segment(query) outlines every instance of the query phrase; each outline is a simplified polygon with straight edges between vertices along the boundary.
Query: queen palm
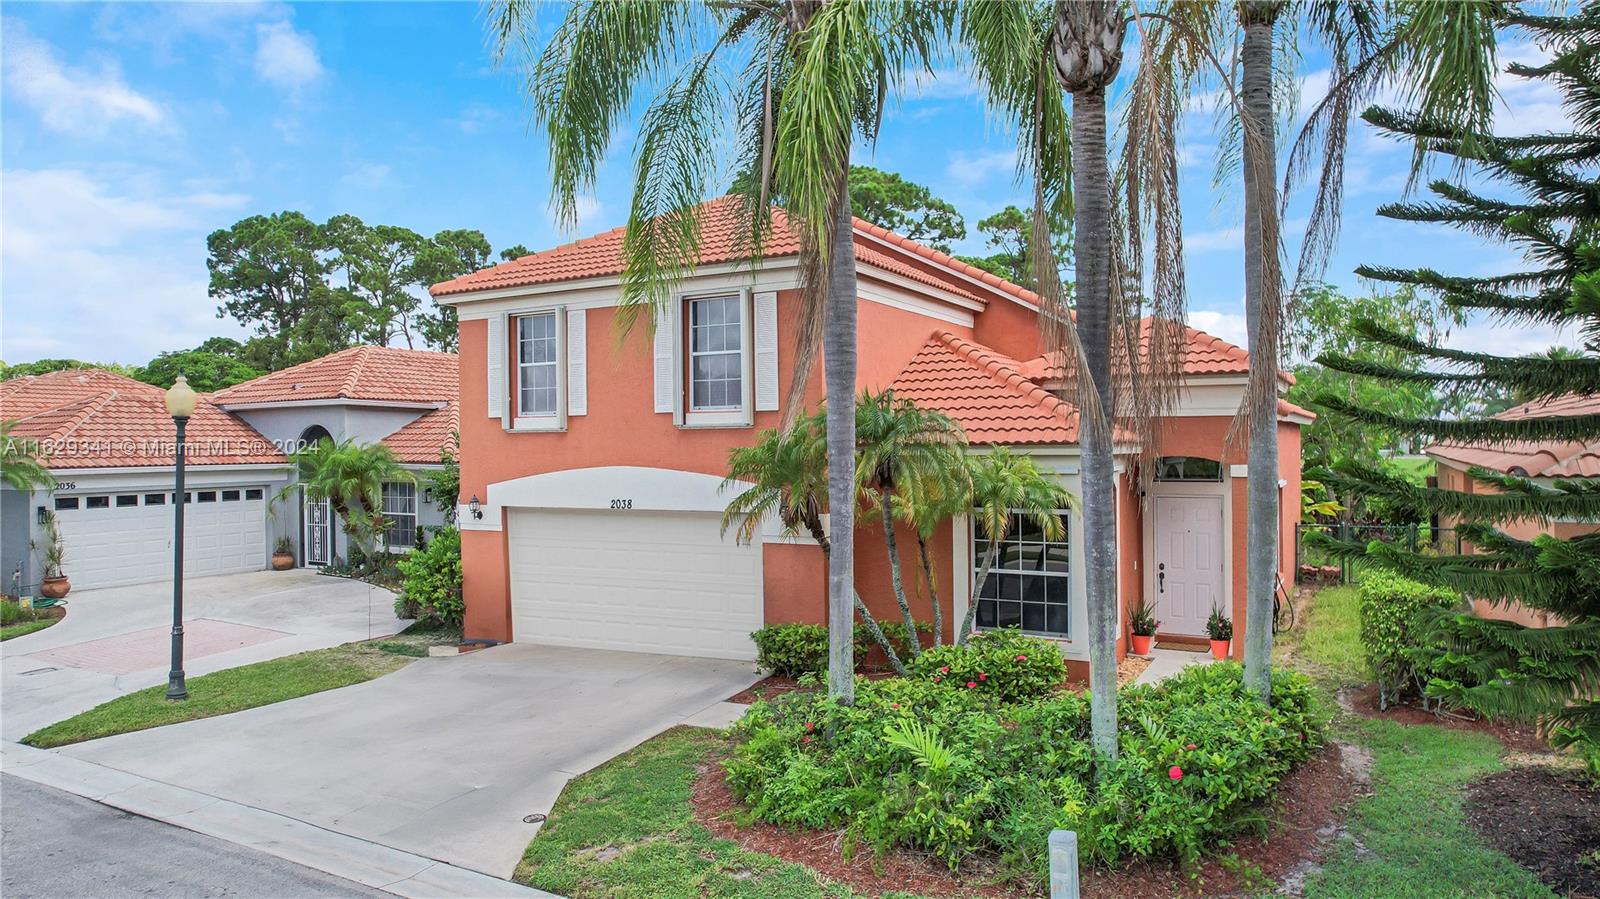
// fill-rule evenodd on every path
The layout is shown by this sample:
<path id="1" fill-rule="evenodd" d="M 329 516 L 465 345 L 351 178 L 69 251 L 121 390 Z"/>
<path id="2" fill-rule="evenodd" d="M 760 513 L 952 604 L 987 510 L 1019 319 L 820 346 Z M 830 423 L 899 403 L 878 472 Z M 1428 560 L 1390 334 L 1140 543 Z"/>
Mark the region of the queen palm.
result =
<path id="1" fill-rule="evenodd" d="M 385 482 L 410 482 L 414 477 L 399 465 L 391 450 L 382 443 L 360 444 L 353 439 L 336 442 L 328 437 L 291 455 L 298 481 L 285 487 L 274 497 L 274 503 L 289 498 L 299 489 L 309 501 L 326 501 L 337 516 L 351 547 L 365 559 L 375 555 L 377 537 L 383 532 L 382 487 Z"/>
<path id="2" fill-rule="evenodd" d="M 933 494 L 950 487 L 940 481 L 965 480 L 961 475 L 965 436 L 960 426 L 940 412 L 921 409 L 909 400 L 897 399 L 890 389 L 875 394 L 865 391 L 856 408 L 857 459 L 856 476 L 863 501 L 877 504 L 876 513 L 883 529 L 890 570 L 892 591 L 907 627 L 909 654 L 914 658 L 921 650 L 914 617 L 906 595 L 896 531 L 896 496 L 903 505 L 924 498 L 933 502 Z"/>
<path id="3" fill-rule="evenodd" d="M 31 438 L 15 437 L 11 433 L 16 424 L 14 420 L 0 421 L 0 478 L 7 485 L 19 491 L 28 492 L 35 488 L 54 489 L 56 482 L 43 461 L 47 454 L 38 441 Z"/>
<path id="4" fill-rule="evenodd" d="M 755 539 L 763 522 L 774 516 L 789 534 L 803 531 L 814 539 L 827 559 L 832 557 L 835 545 L 822 521 L 828 490 L 828 441 L 825 411 L 802 417 L 785 430 L 769 429 L 762 432 L 753 446 L 735 448 L 729 456 L 729 470 L 721 489 L 744 487 L 725 508 L 721 521 L 723 534 L 733 529 L 738 540 L 748 543 Z M 882 648 L 892 667 L 903 676 L 907 672 L 895 649 L 857 592 L 852 589 L 853 614 L 858 614 L 875 642 Z M 853 638 L 853 621 L 846 630 Z"/>
<path id="5" fill-rule="evenodd" d="M 548 139 L 554 210 L 564 225 L 575 224 L 578 199 L 591 188 L 615 132 L 643 85 L 660 85 L 639 123 L 634 188 L 624 247 L 626 262 L 618 322 L 623 329 L 670 303 L 674 287 L 698 258 L 701 222 L 697 207 L 729 172 L 740 172 L 741 230 L 757 262 L 772 222 L 769 203 L 782 202 L 801 245 L 803 293 L 795 373 L 786 421 L 795 418 L 820 345 L 826 360 L 829 507 L 839 533 L 853 533 L 856 283 L 848 178 L 849 153 L 856 138 L 875 139 L 885 104 L 907 66 L 928 66 L 953 13 L 951 4 L 881 0 L 775 0 L 761 3 L 589 2 L 573 5 L 527 71 L 534 118 Z M 851 627 L 853 541 L 842 539 L 829 556 L 830 693 L 845 703 L 853 699 Z M 534 2 L 497 0 L 492 16 L 499 49 L 532 48 Z"/>
<path id="6" fill-rule="evenodd" d="M 978 604 L 996 561 L 1015 520 L 1027 519 L 1040 529 L 1047 541 L 1059 541 L 1065 533 L 1059 512 L 1073 502 L 1072 496 L 1056 478 L 1038 469 L 1030 456 L 1014 454 L 1004 447 L 997 447 L 984 454 L 968 457 L 967 467 L 971 492 L 969 501 L 976 531 L 987 542 L 973 584 L 971 600 L 956 635 L 957 645 L 965 645 L 973 631 Z"/>
<path id="7" fill-rule="evenodd" d="M 938 594 L 934 560 L 930 542 L 940 526 L 970 511 L 972 491 L 970 474 L 964 453 L 955 453 L 948 461 L 948 465 L 925 472 L 906 483 L 902 483 L 893 499 L 894 518 L 912 527 L 916 540 L 923 581 L 927 588 L 932 614 L 933 643 L 936 647 L 943 641 L 944 625 L 941 599 Z M 955 572 L 954 577 L 965 577 L 965 572 Z"/>

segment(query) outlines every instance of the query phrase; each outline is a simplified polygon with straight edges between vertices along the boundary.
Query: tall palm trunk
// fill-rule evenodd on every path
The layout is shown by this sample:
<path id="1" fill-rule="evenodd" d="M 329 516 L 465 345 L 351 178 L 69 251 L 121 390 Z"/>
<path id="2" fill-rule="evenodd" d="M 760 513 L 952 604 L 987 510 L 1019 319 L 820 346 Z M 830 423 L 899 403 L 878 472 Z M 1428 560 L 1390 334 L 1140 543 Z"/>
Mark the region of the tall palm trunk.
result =
<path id="1" fill-rule="evenodd" d="M 1092 384 L 1079 389 L 1093 389 L 1105 414 L 1095 423 L 1088 416 L 1080 416 L 1081 478 L 1083 501 L 1086 594 L 1091 701 L 1091 735 L 1094 748 L 1107 759 L 1117 756 L 1117 672 L 1115 635 L 1118 613 L 1116 589 L 1117 551 L 1114 529 L 1115 488 L 1112 437 L 1110 256 L 1113 237 L 1107 151 L 1106 94 L 1100 83 L 1072 92 L 1071 130 L 1075 212 L 1077 323 L 1085 364 Z"/>
<path id="2" fill-rule="evenodd" d="M 861 614 L 864 625 L 876 643 L 883 651 L 893 670 L 904 678 L 908 673 L 891 642 L 873 617 L 852 584 L 850 600 L 854 610 Z M 832 540 L 824 533 L 819 520 L 808 522 L 808 529 L 821 549 L 831 568 Z M 834 631 L 831 624 L 831 605 L 830 608 L 830 666 L 832 662 L 833 638 Z M 853 622 L 850 633 L 851 639 L 850 651 L 853 665 Z M 830 686 L 834 679 L 830 669 Z M 853 668 L 852 670 L 852 690 L 853 688 Z"/>
<path id="3" fill-rule="evenodd" d="M 1246 0 L 1237 7 L 1245 30 L 1241 55 L 1241 98 L 1245 120 L 1242 160 L 1244 191 L 1245 306 L 1250 343 L 1251 388 L 1247 391 L 1248 450 L 1247 463 L 1247 604 L 1243 642 L 1246 686 L 1269 702 L 1273 607 L 1277 578 L 1280 522 L 1278 481 L 1277 410 L 1278 320 L 1281 315 L 1277 230 L 1276 154 L 1272 100 L 1273 30 L 1281 5 L 1277 0 Z"/>
<path id="4" fill-rule="evenodd" d="M 856 599 L 853 581 L 855 522 L 855 425 L 857 288 L 853 244 L 853 222 L 848 184 L 841 172 L 840 194 L 829 254 L 823 329 L 823 350 L 826 396 L 826 441 L 828 449 L 828 498 L 831 532 L 839 537 L 828 554 L 829 694 L 841 704 L 854 703 L 853 611 Z"/>
<path id="5" fill-rule="evenodd" d="M 956 635 L 955 643 L 959 646 L 965 646 L 973 630 L 978 604 L 998 553 L 1000 540 L 994 539 L 989 541 L 978 572 L 975 578 L 971 597 L 966 613 Z"/>
<path id="6" fill-rule="evenodd" d="M 890 567 L 892 591 L 902 613 L 907 632 L 907 645 L 909 657 L 914 658 L 920 654 L 920 642 L 916 634 L 916 622 L 905 593 L 902 567 L 899 551 L 894 519 L 892 515 L 892 500 L 890 490 L 880 488 L 879 493 L 881 514 L 885 536 L 885 541 Z"/>
<path id="7" fill-rule="evenodd" d="M 942 610 L 935 580 L 932 560 L 926 539 L 919 530 L 917 540 L 921 565 L 927 585 L 931 605 L 933 634 L 932 645 L 936 647 L 942 644 L 943 636 L 943 621 Z M 957 572 L 955 576 L 961 576 Z"/>

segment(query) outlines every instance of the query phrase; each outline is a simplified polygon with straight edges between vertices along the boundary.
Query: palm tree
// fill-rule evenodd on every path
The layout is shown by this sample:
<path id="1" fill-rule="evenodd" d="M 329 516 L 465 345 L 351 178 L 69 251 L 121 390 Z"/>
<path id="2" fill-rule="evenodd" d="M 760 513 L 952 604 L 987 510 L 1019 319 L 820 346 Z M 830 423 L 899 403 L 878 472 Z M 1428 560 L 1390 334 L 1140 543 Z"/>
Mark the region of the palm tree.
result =
<path id="1" fill-rule="evenodd" d="M 390 448 L 381 443 L 359 444 L 352 439 L 336 442 L 329 438 L 324 439 L 291 455 L 297 474 L 297 482 L 284 487 L 274 498 L 274 503 L 291 496 L 298 489 L 311 501 L 326 501 L 337 516 L 351 547 L 365 559 L 375 555 L 377 537 L 386 526 L 382 516 L 382 487 L 385 482 L 410 482 L 414 478 L 398 464 Z"/>
<path id="2" fill-rule="evenodd" d="M 739 541 L 749 543 L 755 538 L 763 521 L 774 514 L 789 534 L 803 531 L 815 540 L 826 558 L 831 559 L 835 545 L 821 522 L 829 487 L 828 440 L 825 411 L 800 418 L 786 430 L 764 429 L 753 446 L 737 448 L 730 453 L 728 474 L 720 489 L 746 486 L 725 508 L 721 521 L 723 534 L 733 529 Z M 893 645 L 852 586 L 852 617 L 843 627 L 853 641 L 853 617 L 857 614 L 896 672 L 904 676 L 907 672 Z M 836 631 L 835 624 L 829 620 L 830 643 Z M 852 646 L 851 677 L 854 663 Z M 830 666 L 836 664 L 830 654 Z"/>
<path id="3" fill-rule="evenodd" d="M 911 401 L 897 399 L 889 389 L 879 393 L 863 392 L 856 409 L 857 456 L 856 471 L 859 493 L 866 502 L 876 502 L 876 512 L 882 524 L 890 570 L 892 591 L 904 618 L 908 634 L 908 652 L 913 659 L 921 650 L 914 617 L 905 592 L 896 531 L 896 496 L 904 505 L 915 501 L 916 496 L 940 490 L 939 481 L 949 481 L 952 472 L 961 471 L 965 435 L 960 426 L 940 412 L 920 409 Z"/>
<path id="4" fill-rule="evenodd" d="M 1052 476 L 1038 469 L 1030 456 L 1014 454 L 1004 447 L 996 447 L 987 453 L 967 458 L 971 489 L 970 501 L 976 528 L 987 542 L 974 583 L 967 612 L 956 635 L 957 645 L 965 645 L 973 630 L 978 603 L 1003 541 L 1009 535 L 1014 519 L 1030 518 L 1042 531 L 1046 540 L 1061 540 L 1064 530 L 1059 511 L 1074 503 L 1071 494 Z"/>
<path id="5" fill-rule="evenodd" d="M 36 488 L 53 490 L 57 483 L 42 460 L 48 455 L 38 441 L 32 438 L 14 437 L 11 433 L 17 422 L 13 420 L 0 421 L 0 476 L 4 483 L 19 491 L 30 492 Z"/>
<path id="6" fill-rule="evenodd" d="M 938 593 L 933 554 L 929 544 L 939 526 L 970 511 L 972 492 L 970 476 L 965 457 L 961 454 L 956 456 L 948 467 L 930 472 L 903 485 L 894 499 L 894 517 L 911 526 L 915 533 L 923 579 L 927 587 L 932 614 L 933 643 L 936 647 L 943 642 L 944 624 L 941 600 Z M 954 572 L 954 577 L 966 577 L 964 572 Z"/>
<path id="7" fill-rule="evenodd" d="M 640 120 L 632 201 L 624 249 L 627 261 L 618 321 L 621 328 L 663 307 L 698 256 L 701 222 L 696 210 L 725 171 L 741 172 L 742 230 L 757 263 L 771 223 L 770 202 L 781 201 L 801 244 L 803 295 L 800 333 L 786 422 L 796 419 L 820 343 L 826 362 L 829 507 L 838 533 L 853 533 L 856 282 L 847 164 L 855 138 L 875 139 L 885 103 L 908 66 L 930 67 L 955 8 L 950 4 L 875 0 L 775 0 L 765 3 L 588 2 L 569 7 L 559 27 L 528 69 L 527 85 L 536 121 L 548 138 L 554 209 L 564 225 L 575 224 L 578 198 L 591 187 L 616 130 L 643 84 L 663 84 Z M 830 694 L 845 703 L 853 701 L 851 622 L 854 541 L 842 539 L 829 555 Z M 499 51 L 533 47 L 532 0 L 496 0 L 491 13 Z"/>

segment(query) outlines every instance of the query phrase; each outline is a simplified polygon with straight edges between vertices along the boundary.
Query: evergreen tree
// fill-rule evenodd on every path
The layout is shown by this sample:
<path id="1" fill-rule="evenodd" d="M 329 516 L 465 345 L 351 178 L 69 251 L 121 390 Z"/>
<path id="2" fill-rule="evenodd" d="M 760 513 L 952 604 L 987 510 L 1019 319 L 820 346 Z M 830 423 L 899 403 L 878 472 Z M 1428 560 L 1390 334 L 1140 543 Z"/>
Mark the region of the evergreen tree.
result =
<path id="1" fill-rule="evenodd" d="M 1452 161 L 1451 178 L 1434 181 L 1427 201 L 1386 205 L 1379 214 L 1397 220 L 1443 224 L 1517 248 L 1524 253 L 1523 270 L 1490 277 L 1451 275 L 1424 268 L 1362 267 L 1360 275 L 1436 293 L 1451 309 L 1488 315 L 1499 324 L 1576 326 L 1590 348 L 1585 353 L 1518 357 L 1444 349 L 1366 319 L 1355 326 L 1362 339 L 1413 357 L 1420 365 L 1395 365 L 1384 356 L 1331 355 L 1319 361 L 1331 368 L 1401 386 L 1480 384 L 1534 399 L 1600 396 L 1600 186 L 1600 8 L 1589 6 L 1569 16 L 1509 15 L 1505 24 L 1524 29 L 1554 54 L 1546 65 L 1510 65 L 1511 73 L 1557 87 L 1575 131 L 1515 137 L 1475 134 L 1459 138 L 1427 116 L 1381 109 L 1369 110 L 1365 119 L 1393 136 L 1417 140 L 1430 155 Z M 1491 716 L 1541 719 L 1558 745 L 1576 744 L 1594 766 L 1600 759 L 1600 533 L 1562 539 L 1548 533 L 1521 541 L 1500 528 L 1514 521 L 1600 523 L 1600 478 L 1542 481 L 1473 468 L 1473 493 L 1422 487 L 1355 460 L 1313 475 L 1332 487 L 1424 513 L 1455 517 L 1470 554 L 1433 556 L 1388 543 L 1329 545 L 1346 556 L 1360 556 L 1419 581 L 1454 589 L 1474 599 L 1550 612 L 1560 625 L 1540 629 L 1463 613 L 1440 612 L 1427 623 L 1434 645 L 1419 654 L 1431 664 L 1430 694 Z M 1507 445 L 1530 441 L 1600 442 L 1600 413 L 1517 418 L 1468 417 L 1408 417 L 1380 404 L 1365 405 L 1327 392 L 1315 401 L 1327 412 L 1368 426 L 1476 445 Z"/>

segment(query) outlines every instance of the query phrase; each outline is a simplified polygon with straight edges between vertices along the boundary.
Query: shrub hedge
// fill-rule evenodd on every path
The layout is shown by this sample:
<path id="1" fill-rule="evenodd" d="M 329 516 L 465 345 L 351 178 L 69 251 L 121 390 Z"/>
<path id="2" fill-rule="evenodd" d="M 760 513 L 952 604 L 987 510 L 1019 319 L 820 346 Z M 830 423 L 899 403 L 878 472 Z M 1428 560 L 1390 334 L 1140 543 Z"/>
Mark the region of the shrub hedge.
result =
<path id="1" fill-rule="evenodd" d="M 731 730 L 736 747 L 725 763 L 730 785 L 760 820 L 784 826 L 843 829 L 849 840 L 879 851 L 898 846 L 931 852 L 954 869 L 976 854 L 998 856 L 1012 873 L 1041 882 L 1047 875 L 1047 834 L 1056 827 L 1077 830 L 1084 859 L 1106 866 L 1135 858 L 1171 857 L 1192 864 L 1205 848 L 1260 818 L 1258 806 L 1294 764 L 1308 757 L 1321 742 L 1321 723 L 1313 715 L 1310 682 L 1294 672 L 1275 673 L 1273 705 L 1264 707 L 1242 684 L 1242 668 L 1226 662 L 1189 669 L 1155 686 L 1129 686 L 1120 691 L 1120 759 L 1100 769 L 1089 743 L 1089 701 L 1077 692 L 1058 692 L 1030 702 L 1005 703 L 996 692 L 958 689 L 923 678 L 858 681 L 855 704 L 843 707 L 821 694 L 791 694 L 755 704 Z"/>
<path id="2" fill-rule="evenodd" d="M 1065 679 L 1065 666 L 1059 649 L 1049 641 L 1025 636 L 1015 629 L 983 632 L 974 633 L 965 647 L 947 645 L 926 650 L 908 664 L 908 675 L 959 690 L 970 690 L 992 694 L 1001 701 L 1014 702 L 1047 696 L 1060 687 Z"/>
<path id="3" fill-rule="evenodd" d="M 1461 601 L 1460 595 L 1448 589 L 1428 586 L 1382 570 L 1368 573 L 1358 586 L 1362 646 L 1377 679 L 1381 707 L 1421 692 L 1427 681 L 1427 674 L 1417 669 L 1414 652 L 1424 645 L 1418 615 L 1427 609 L 1456 607 Z"/>
<path id="4" fill-rule="evenodd" d="M 828 634 L 825 625 L 787 623 L 766 626 L 750 634 L 758 650 L 758 665 L 773 674 L 795 677 L 826 672 L 828 664 Z M 886 621 L 878 623 L 902 660 L 908 655 L 907 629 L 902 622 Z M 853 634 L 854 655 L 858 670 L 876 645 L 865 626 L 857 622 Z M 917 622 L 920 644 L 926 649 L 932 633 L 932 626 L 925 622 Z"/>
<path id="5" fill-rule="evenodd" d="M 396 563 L 402 582 L 395 605 L 397 617 L 433 622 L 447 627 L 461 628 L 464 617 L 464 608 L 460 532 L 454 526 L 441 529 L 426 545 L 411 552 Z"/>

